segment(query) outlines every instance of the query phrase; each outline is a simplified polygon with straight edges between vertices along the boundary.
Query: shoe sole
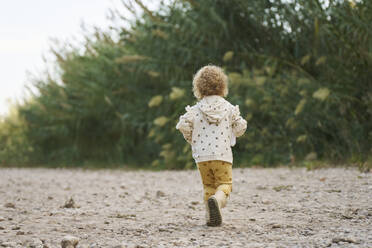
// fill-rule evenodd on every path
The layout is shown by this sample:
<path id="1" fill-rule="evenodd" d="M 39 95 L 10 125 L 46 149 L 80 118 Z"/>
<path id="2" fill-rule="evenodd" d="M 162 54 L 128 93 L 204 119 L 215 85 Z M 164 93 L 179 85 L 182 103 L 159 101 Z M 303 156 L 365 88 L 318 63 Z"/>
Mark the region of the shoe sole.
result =
<path id="1" fill-rule="evenodd" d="M 210 219 L 208 223 L 206 224 L 209 226 L 220 226 L 222 223 L 222 217 L 218 203 L 216 198 L 212 196 L 208 200 L 208 205 L 210 213 Z"/>

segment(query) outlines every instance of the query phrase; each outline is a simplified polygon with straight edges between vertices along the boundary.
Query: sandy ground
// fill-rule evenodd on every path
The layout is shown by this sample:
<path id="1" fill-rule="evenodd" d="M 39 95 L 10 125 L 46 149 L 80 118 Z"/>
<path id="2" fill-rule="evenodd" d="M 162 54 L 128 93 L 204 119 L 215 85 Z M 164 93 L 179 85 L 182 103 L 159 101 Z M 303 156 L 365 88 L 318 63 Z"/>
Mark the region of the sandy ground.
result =
<path id="1" fill-rule="evenodd" d="M 0 247 L 61 247 L 61 241 L 67 235 L 72 235 L 79 240 L 78 247 L 216 247 L 372 247 L 372 173 L 365 174 L 353 169 L 336 168 L 316 170 L 278 168 L 280 169 L 233 169 L 233 191 L 228 204 L 223 210 L 224 224 L 220 227 L 207 227 L 205 223 L 201 181 L 197 170 L 159 172 L 112 170 L 26 169 L 0 169 Z M 71 197 L 75 201 L 66 204 Z"/>

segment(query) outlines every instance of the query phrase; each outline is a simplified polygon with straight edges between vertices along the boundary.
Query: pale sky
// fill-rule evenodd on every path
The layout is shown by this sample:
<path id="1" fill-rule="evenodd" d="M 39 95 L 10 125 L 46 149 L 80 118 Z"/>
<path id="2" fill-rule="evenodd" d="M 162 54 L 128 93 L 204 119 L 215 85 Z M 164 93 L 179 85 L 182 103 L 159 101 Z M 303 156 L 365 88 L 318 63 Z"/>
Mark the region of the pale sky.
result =
<path id="1" fill-rule="evenodd" d="M 8 98 L 12 101 L 20 100 L 26 91 L 24 89 L 27 82 L 26 72 L 36 73 L 42 71 L 45 66 L 42 60 L 42 55 L 48 55 L 49 46 L 51 43 L 50 38 L 56 38 L 60 40 L 69 40 L 74 36 L 78 38 L 81 37 L 81 30 L 80 25 L 83 21 L 88 26 L 93 25 L 105 28 L 109 26 L 110 22 L 106 17 L 109 8 L 115 6 L 121 8 L 120 0 L 30 0 L 13 0 L 9 1 L 2 1 L 0 9 L 0 115 L 6 114 L 8 110 Z"/>

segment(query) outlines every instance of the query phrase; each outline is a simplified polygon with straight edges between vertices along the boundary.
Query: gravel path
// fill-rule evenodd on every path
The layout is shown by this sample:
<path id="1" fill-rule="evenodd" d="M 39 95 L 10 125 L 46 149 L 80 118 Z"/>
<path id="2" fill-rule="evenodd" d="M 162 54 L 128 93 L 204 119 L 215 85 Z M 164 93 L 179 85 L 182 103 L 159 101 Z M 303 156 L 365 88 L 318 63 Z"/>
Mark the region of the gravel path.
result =
<path id="1" fill-rule="evenodd" d="M 0 247 L 61 247 L 61 241 L 67 235 L 73 236 L 79 240 L 78 248 L 113 247 L 293 247 L 372 247 L 372 173 L 365 174 L 353 169 L 338 168 L 309 171 L 298 169 L 280 168 L 276 169 L 233 169 L 233 192 L 227 207 L 223 209 L 224 224 L 220 227 L 207 227 L 205 223 L 201 181 L 197 171 L 169 171 L 159 172 L 112 170 L 30 169 L 0 169 Z"/>

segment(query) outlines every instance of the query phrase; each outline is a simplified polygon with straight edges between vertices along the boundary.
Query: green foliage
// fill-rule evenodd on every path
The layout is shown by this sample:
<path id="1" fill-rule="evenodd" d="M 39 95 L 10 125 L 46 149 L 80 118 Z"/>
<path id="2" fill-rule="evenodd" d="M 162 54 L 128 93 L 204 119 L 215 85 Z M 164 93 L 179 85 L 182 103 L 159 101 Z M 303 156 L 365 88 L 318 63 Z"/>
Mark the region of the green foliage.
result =
<path id="1" fill-rule="evenodd" d="M 4 119 L 0 120 L 0 165 L 15 165 L 30 162 L 30 159 L 34 153 L 34 149 L 33 148 L 28 141 L 25 135 L 28 128 L 26 122 L 21 118 L 19 114 L 16 106 L 11 106 L 8 116 Z"/>
<path id="2" fill-rule="evenodd" d="M 33 151 L 28 153 L 24 163 L 61 164 L 71 163 L 78 164 L 96 161 L 108 164 L 125 163 L 171 169 L 191 168 L 193 164 L 190 147 L 175 129 L 179 116 L 184 113 L 185 106 L 196 103 L 191 91 L 192 76 L 201 66 L 211 63 L 224 67 L 229 78 L 230 88 L 229 101 L 240 106 L 241 112 L 248 121 L 247 133 L 239 139 L 234 151 L 235 165 L 270 165 L 317 159 L 340 160 L 357 158 L 359 162 L 366 161 L 371 150 L 372 124 L 372 95 L 371 88 L 372 36 L 370 25 L 372 18 L 372 1 L 324 1 L 310 0 L 274 1 L 214 0 L 161 2 L 157 11 L 149 11 L 141 1 L 135 0 L 139 7 L 143 9 L 143 14 L 134 21 L 126 23 L 130 28 L 119 27 L 115 30 L 114 39 L 107 33 L 100 31 L 86 37 L 85 47 L 64 46 L 54 50 L 59 75 L 54 79 L 49 75 L 32 80 L 39 93 L 18 110 L 23 123 L 18 133 L 13 130 L 1 131 L 9 137 L 21 135 Z M 22 161 L 22 156 L 4 150 L 0 156 L 1 161 L 5 157 L 16 162 Z"/>

